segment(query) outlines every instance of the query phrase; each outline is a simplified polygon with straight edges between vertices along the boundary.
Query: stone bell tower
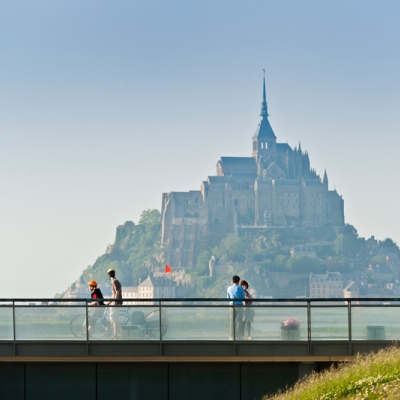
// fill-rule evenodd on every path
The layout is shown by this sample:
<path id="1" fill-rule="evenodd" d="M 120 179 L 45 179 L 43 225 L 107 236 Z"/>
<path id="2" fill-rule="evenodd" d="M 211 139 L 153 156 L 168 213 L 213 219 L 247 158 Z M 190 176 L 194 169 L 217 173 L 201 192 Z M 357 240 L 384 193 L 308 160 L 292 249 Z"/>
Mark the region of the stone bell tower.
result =
<path id="1" fill-rule="evenodd" d="M 257 128 L 255 133 L 252 138 L 253 146 L 252 155 L 258 162 L 260 159 L 260 157 L 264 158 L 276 153 L 276 137 L 269 122 L 268 117 L 267 103 L 266 98 L 265 75 L 265 70 L 264 69 L 263 88 L 263 96 L 261 106 L 261 113 L 260 115 L 262 118 Z"/>

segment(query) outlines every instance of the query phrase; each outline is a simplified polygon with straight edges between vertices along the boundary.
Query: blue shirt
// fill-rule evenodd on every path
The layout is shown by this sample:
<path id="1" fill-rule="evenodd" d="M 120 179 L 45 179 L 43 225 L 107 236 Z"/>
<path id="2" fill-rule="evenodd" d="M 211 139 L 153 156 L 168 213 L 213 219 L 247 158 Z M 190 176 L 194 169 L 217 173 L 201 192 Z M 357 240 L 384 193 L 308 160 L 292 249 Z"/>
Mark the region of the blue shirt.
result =
<path id="1" fill-rule="evenodd" d="M 227 292 L 227 298 L 234 299 L 244 299 L 245 297 L 244 289 L 241 286 L 234 284 L 233 285 L 228 287 Z M 243 305 L 242 301 L 233 301 L 229 302 L 230 305 L 234 304 L 239 305 Z"/>

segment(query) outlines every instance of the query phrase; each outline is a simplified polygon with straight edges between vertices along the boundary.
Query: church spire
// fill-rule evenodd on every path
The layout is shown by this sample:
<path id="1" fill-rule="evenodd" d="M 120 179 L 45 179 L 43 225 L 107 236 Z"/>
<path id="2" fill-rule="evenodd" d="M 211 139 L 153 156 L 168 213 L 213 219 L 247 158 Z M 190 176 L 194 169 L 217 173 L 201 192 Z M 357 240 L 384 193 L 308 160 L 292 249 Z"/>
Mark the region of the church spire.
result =
<path id="1" fill-rule="evenodd" d="M 325 168 L 323 179 L 323 183 L 328 189 L 328 178 L 327 173 Z"/>
<path id="2" fill-rule="evenodd" d="M 265 77 L 265 69 L 263 69 L 263 97 L 261 105 L 261 112 L 260 116 L 264 117 L 268 117 L 269 113 L 268 115 L 266 96 L 266 92 Z"/>
<path id="3" fill-rule="evenodd" d="M 261 105 L 261 120 L 252 138 L 253 146 L 252 156 L 258 161 L 259 157 L 274 154 L 276 151 L 276 137 L 269 122 L 268 117 L 267 103 L 266 99 L 265 78 L 265 69 L 263 69 L 264 74 L 263 79 L 263 97 Z"/>

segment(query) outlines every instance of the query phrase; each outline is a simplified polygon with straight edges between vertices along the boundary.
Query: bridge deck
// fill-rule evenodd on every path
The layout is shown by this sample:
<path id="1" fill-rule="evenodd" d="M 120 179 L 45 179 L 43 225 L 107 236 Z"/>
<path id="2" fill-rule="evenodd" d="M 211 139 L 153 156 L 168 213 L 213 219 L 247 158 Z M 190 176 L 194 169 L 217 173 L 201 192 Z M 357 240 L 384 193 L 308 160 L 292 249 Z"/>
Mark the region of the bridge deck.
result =
<path id="1" fill-rule="evenodd" d="M 285 362 L 337 361 L 347 360 L 358 353 L 375 352 L 390 345 L 392 341 L 280 341 L 251 341 L 243 342 L 221 341 L 162 341 L 100 341 L 96 342 L 58 341 L 22 341 L 6 342 L 2 341 L 0 345 L 0 360 L 9 361 L 42 359 L 54 361 L 57 357 L 65 361 L 70 360 L 89 361 L 96 357 L 100 360 L 110 361 L 110 359 L 140 362 L 155 360 L 159 362 L 183 362 L 194 361 L 233 362 L 249 360 L 253 362 Z"/>
<path id="2" fill-rule="evenodd" d="M 153 398 L 169 400 L 216 398 L 251 400 L 291 385 L 313 371 L 320 371 L 335 363 L 350 361 L 358 353 L 375 352 L 400 339 L 399 299 L 256 299 L 251 327 L 251 340 L 245 340 L 241 323 L 242 305 L 230 306 L 225 299 L 150 299 L 139 304 L 124 303 L 119 311 L 121 328 L 119 340 L 112 340 L 111 308 L 104 307 L 102 315 L 95 318 L 98 308 L 89 306 L 90 299 L 71 299 L 54 302 L 54 299 L 0 299 L 0 384 L 3 398 L 27 399 L 46 398 L 94 400 L 110 399 L 118 392 L 120 398 Z"/>

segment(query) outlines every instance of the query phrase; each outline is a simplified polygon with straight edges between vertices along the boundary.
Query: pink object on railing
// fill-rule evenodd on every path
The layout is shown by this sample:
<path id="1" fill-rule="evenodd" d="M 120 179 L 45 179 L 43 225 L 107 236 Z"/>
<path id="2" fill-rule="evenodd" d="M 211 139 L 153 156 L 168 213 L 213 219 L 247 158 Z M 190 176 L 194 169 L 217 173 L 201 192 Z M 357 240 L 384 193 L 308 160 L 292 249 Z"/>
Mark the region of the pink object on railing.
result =
<path id="1" fill-rule="evenodd" d="M 301 323 L 293 318 L 289 318 L 285 320 L 282 324 L 282 325 L 287 326 L 299 326 L 300 324 Z"/>

